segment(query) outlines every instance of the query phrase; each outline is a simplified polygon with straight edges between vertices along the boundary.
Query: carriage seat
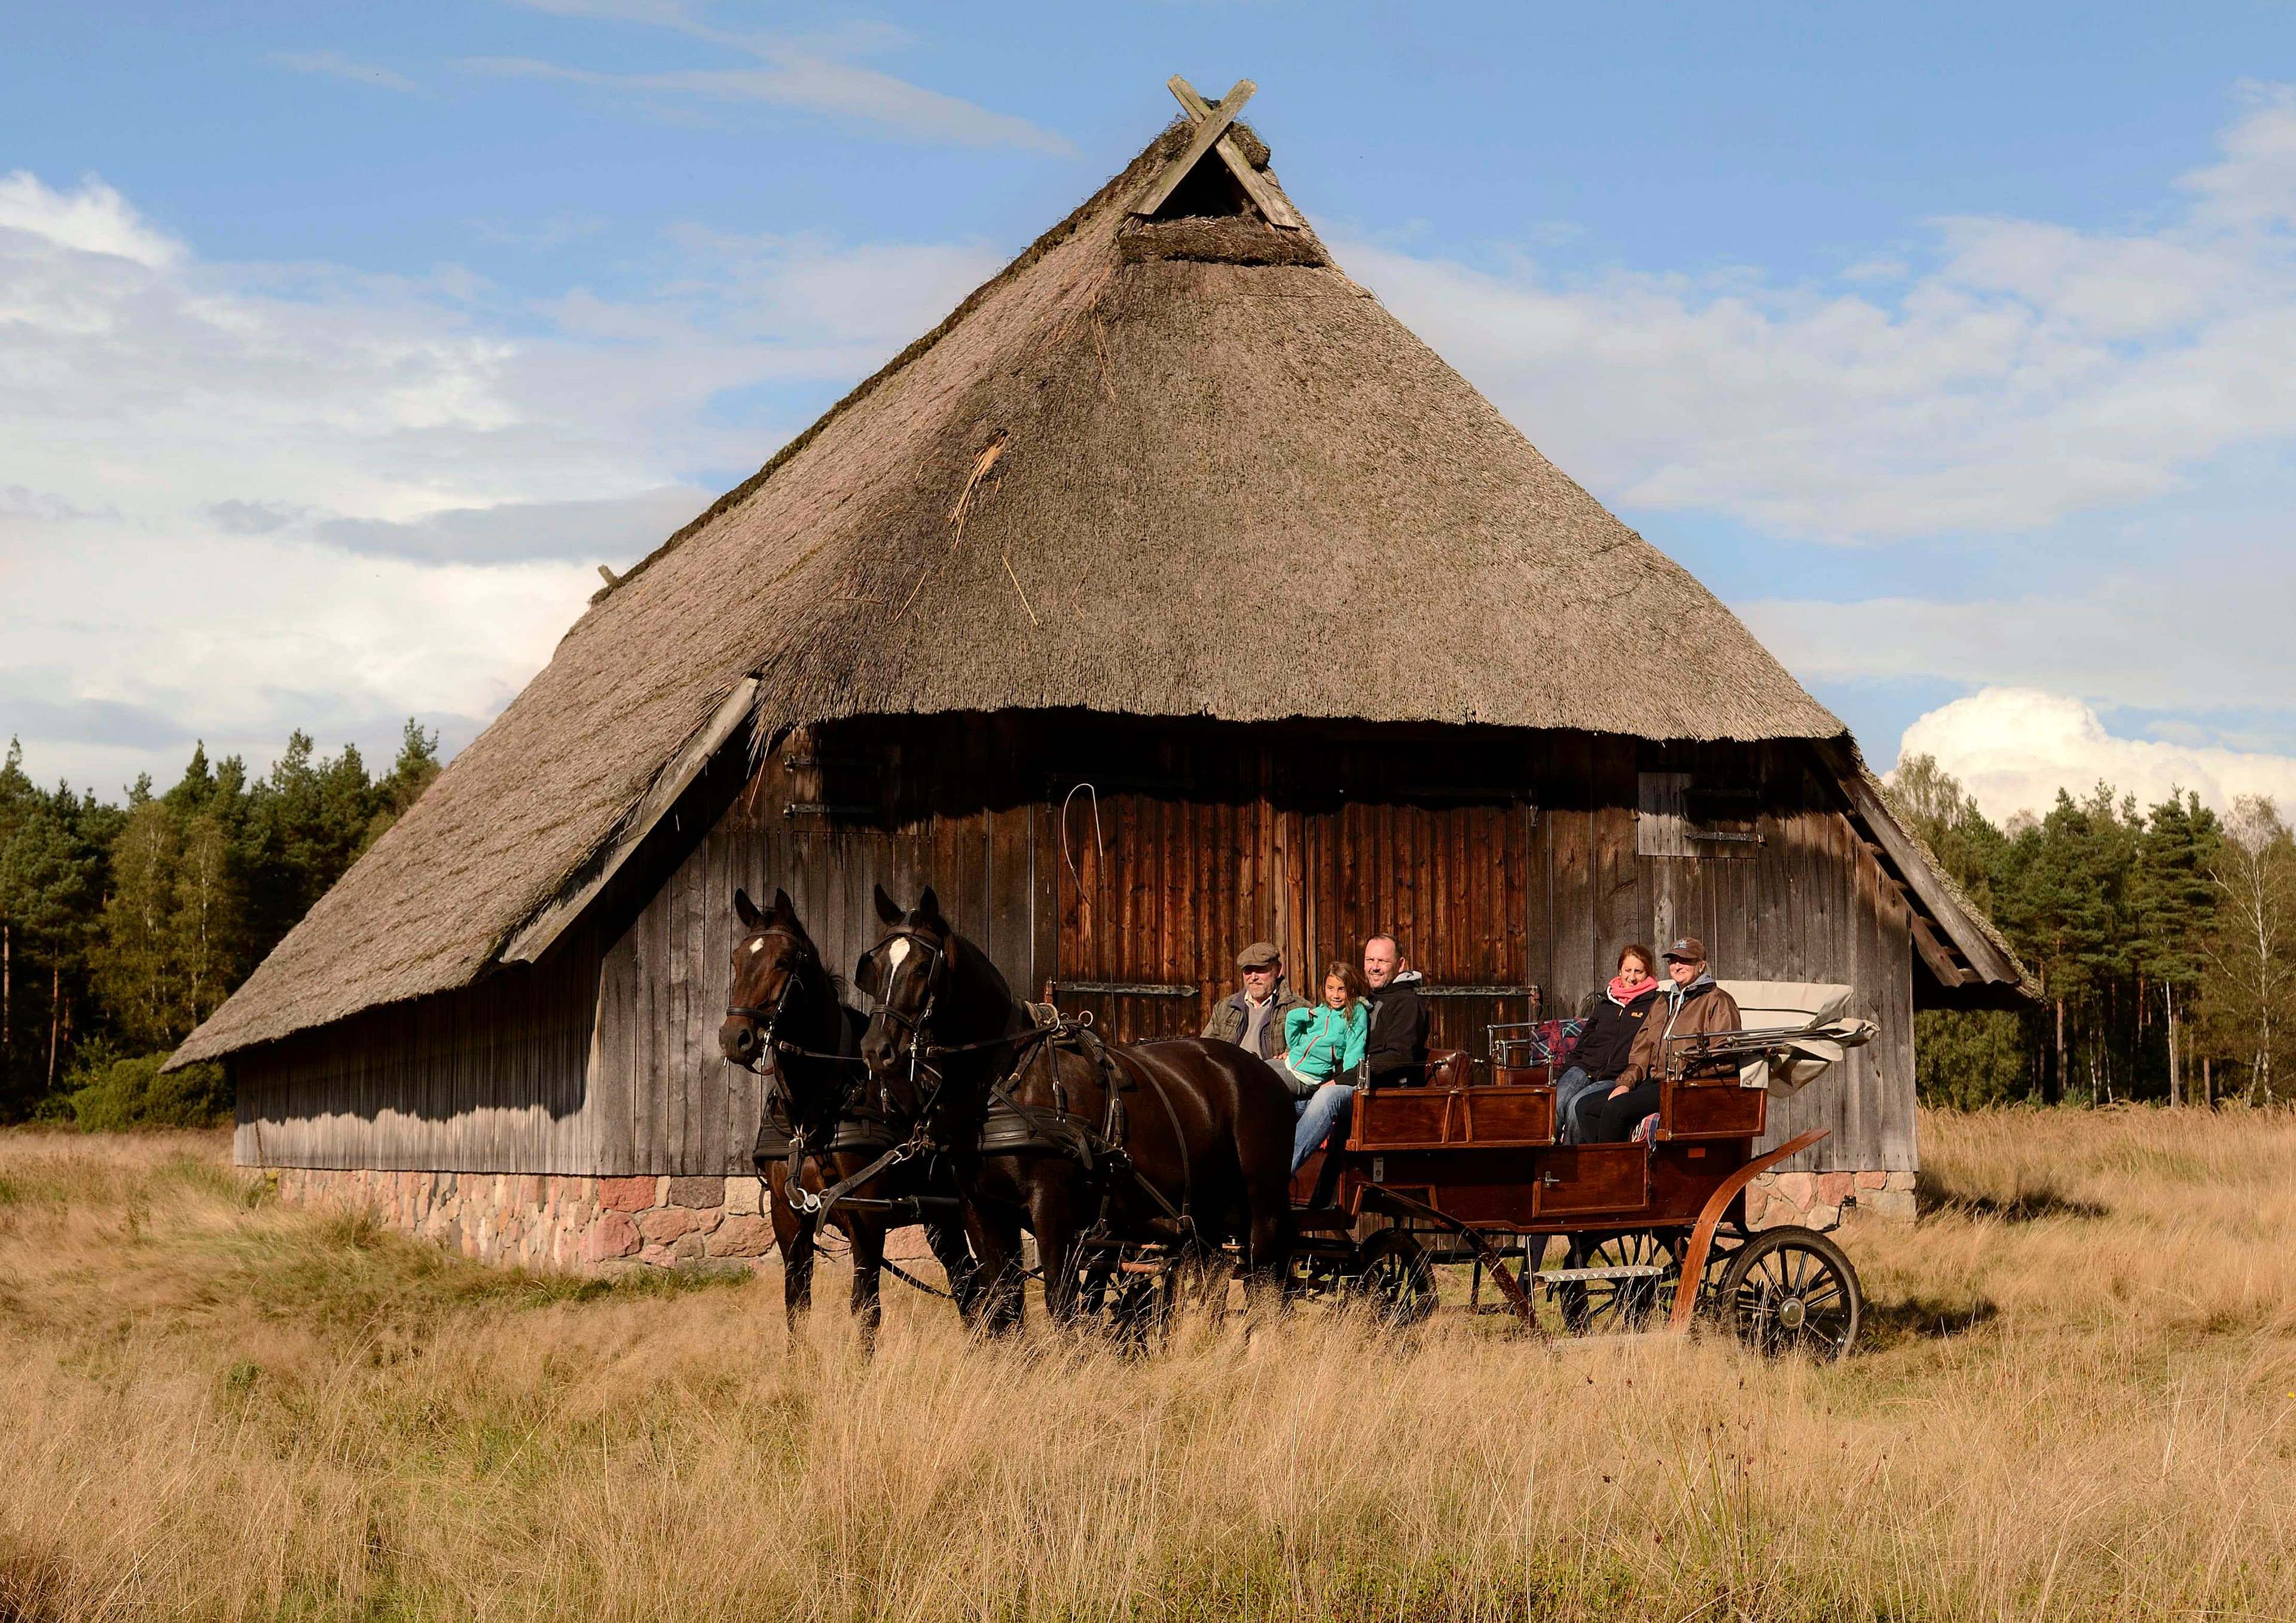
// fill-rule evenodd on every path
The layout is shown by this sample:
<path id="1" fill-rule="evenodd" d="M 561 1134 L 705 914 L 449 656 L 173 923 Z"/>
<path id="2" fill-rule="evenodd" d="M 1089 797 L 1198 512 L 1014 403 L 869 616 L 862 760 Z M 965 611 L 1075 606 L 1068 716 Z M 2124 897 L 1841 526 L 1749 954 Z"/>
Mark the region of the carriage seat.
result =
<path id="1" fill-rule="evenodd" d="M 1430 1049 L 1424 1067 L 1425 1085 L 1431 1089 L 1450 1089 L 1472 1086 L 1474 1079 L 1471 1059 L 1466 1050 L 1452 1049 Z"/>

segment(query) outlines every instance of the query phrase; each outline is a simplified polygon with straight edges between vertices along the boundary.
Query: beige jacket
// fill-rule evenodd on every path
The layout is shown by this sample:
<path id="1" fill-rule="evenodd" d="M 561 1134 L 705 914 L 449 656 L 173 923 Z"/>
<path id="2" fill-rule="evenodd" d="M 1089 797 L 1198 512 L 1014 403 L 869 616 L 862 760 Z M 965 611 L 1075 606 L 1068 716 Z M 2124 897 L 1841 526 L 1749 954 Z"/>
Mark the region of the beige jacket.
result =
<path id="1" fill-rule="evenodd" d="M 1686 988 L 1678 1004 L 1664 993 L 1637 1032 L 1626 1070 L 1619 1081 L 1628 1086 L 1660 1078 L 1669 1059 L 1666 1038 L 1716 1032 L 1734 1032 L 1743 1029 L 1741 1012 L 1733 997 L 1708 975 Z M 1738 1067 L 1734 1061 L 1719 1061 L 1690 1070 L 1689 1075 L 1734 1075 Z M 1683 1063 L 1678 1048 L 1673 1058 L 1675 1064 Z"/>

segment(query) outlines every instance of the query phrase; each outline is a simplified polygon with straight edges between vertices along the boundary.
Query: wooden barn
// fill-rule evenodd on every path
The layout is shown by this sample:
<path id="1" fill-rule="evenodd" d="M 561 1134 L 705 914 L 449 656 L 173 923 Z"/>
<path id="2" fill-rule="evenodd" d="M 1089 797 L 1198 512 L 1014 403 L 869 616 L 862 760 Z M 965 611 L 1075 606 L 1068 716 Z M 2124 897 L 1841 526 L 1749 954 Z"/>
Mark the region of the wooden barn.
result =
<path id="1" fill-rule="evenodd" d="M 767 1242 L 749 1163 L 762 1084 L 718 1057 L 736 887 L 788 889 L 834 966 L 877 939 L 873 885 L 908 900 L 925 883 L 1012 978 L 1130 1036 L 1197 1029 L 1252 939 L 1281 942 L 1296 980 L 1386 930 L 1426 977 L 1439 1042 L 1481 1052 L 1489 1022 L 1575 1011 L 1607 977 L 1620 944 L 1698 934 L 1724 978 L 1849 981 L 1882 1037 L 1770 1115 L 1774 1139 L 1824 1124 L 1834 1135 L 1764 1200 L 1911 1211 L 1915 1010 L 2019 996 L 2021 968 L 1898 822 L 1848 734 L 1710 594 L 1546 461 L 1487 400 L 1341 272 L 1282 192 L 1259 139 L 1178 86 L 1188 111 L 1117 176 L 744 482 L 597 595 L 540 674 L 175 1057 L 228 1060 L 237 1079 L 239 1160 L 278 1171 L 291 1196 L 352 1198 L 480 1257 L 554 1264 L 759 1256 Z"/>

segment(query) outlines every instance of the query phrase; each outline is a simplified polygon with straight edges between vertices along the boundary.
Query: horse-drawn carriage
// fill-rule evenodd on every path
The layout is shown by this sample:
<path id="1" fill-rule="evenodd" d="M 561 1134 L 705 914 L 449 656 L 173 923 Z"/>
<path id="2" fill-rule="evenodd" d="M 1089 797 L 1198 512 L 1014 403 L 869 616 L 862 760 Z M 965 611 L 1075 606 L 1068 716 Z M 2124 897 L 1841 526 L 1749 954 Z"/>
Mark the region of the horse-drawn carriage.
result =
<path id="1" fill-rule="evenodd" d="M 1772 1092 L 1795 1092 L 1874 1033 L 1872 1023 L 1846 1016 L 1847 986 L 1726 982 L 1747 1020 L 1747 1029 L 1667 1040 L 1658 1112 L 1632 1143 L 1570 1144 L 1558 1142 L 1552 1054 L 1534 1027 L 1493 1027 L 1487 1070 L 1456 1050 L 1431 1056 L 1425 1086 L 1357 1090 L 1346 1137 L 1313 1155 L 1294 1180 L 1293 1291 L 1357 1298 L 1399 1323 L 1422 1318 L 1436 1306 L 1435 1265 L 1458 1262 L 1472 1267 L 1472 1306 L 1488 1275 L 1505 1307 L 1535 1325 L 1538 1292 L 1549 1294 L 1564 1329 L 1578 1333 L 1687 1327 L 1703 1311 L 1760 1350 L 1841 1357 L 1856 1340 L 1863 1301 L 1854 1266 L 1829 1238 L 1801 1226 L 1752 1231 L 1745 1225 L 1743 1193 L 1755 1176 L 1824 1139 L 1824 1129 L 1805 1133 L 1757 1156 Z M 1560 1267 L 1541 1266 L 1555 1236 L 1568 1242 Z"/>
<path id="2" fill-rule="evenodd" d="M 1470 1264 L 1476 1299 L 1486 1275 L 1524 1325 L 1538 1328 L 1533 1291 L 1550 1292 L 1568 1331 L 1684 1329 L 1706 1307 L 1758 1348 L 1841 1357 L 1856 1340 L 1862 1302 L 1854 1269 L 1833 1242 L 1806 1228 L 1748 1229 L 1742 1198 L 1752 1177 L 1825 1136 L 1808 1132 L 1757 1157 L 1771 1092 L 1803 1086 L 1874 1028 L 1844 1015 L 1849 988 L 1750 983 L 1731 988 L 1752 1029 L 1667 1040 L 1657 1114 L 1628 1144 L 1557 1143 L 1552 1054 L 1528 1028 L 1493 1028 L 1491 1057 L 1479 1068 L 1456 1051 L 1433 1055 L 1423 1084 L 1357 1090 L 1343 1142 L 1326 1144 L 1285 1184 L 1292 1114 L 1283 1085 L 1256 1055 L 1199 1037 L 1107 1044 L 1084 1021 L 1017 997 L 986 956 L 948 925 L 929 889 L 914 910 L 877 895 L 889 933 L 860 963 L 855 980 L 879 1005 L 868 1021 L 843 1004 L 784 894 L 765 911 L 735 898 L 744 928 L 723 1042 L 728 1058 L 776 1071 L 757 1154 L 784 1256 L 791 1312 L 802 1306 L 814 1229 L 832 1214 L 853 1240 L 856 1312 L 873 1326 L 886 1229 L 922 1220 L 965 1315 L 995 1329 L 1020 1322 L 1024 1229 L 1034 1238 L 1048 1309 L 1058 1318 L 1103 1321 L 1122 1338 L 1144 1339 L 1173 1308 L 1184 1272 L 1304 1300 L 1338 1298 L 1406 1324 L 1434 1310 L 1438 1263 Z M 1567 1236 L 1564 1266 L 1541 1268 L 1548 1240 Z"/>

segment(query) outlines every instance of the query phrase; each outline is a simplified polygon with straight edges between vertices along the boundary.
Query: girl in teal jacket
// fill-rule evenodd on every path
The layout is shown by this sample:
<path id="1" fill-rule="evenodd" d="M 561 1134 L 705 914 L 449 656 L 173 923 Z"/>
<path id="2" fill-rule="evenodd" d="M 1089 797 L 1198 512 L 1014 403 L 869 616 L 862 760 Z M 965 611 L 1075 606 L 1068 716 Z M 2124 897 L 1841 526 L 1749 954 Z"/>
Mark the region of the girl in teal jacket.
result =
<path id="1" fill-rule="evenodd" d="M 1366 1003 L 1352 996 L 1337 976 L 1327 978 L 1324 1004 L 1290 1010 L 1285 1020 L 1286 1057 L 1295 1092 L 1303 1096 L 1338 1074 L 1350 1073 L 1363 1062 L 1369 1025 Z"/>
<path id="2" fill-rule="evenodd" d="M 1353 1074 L 1364 1059 L 1368 1032 L 1367 989 L 1358 971 L 1346 963 L 1334 963 L 1327 968 L 1320 1006 L 1292 1009 L 1285 1017 L 1286 1061 L 1283 1069 L 1294 1094 L 1296 1123 L 1292 1168 L 1294 1172 L 1327 1136 L 1351 1100 L 1355 1089 L 1337 1078 Z"/>

